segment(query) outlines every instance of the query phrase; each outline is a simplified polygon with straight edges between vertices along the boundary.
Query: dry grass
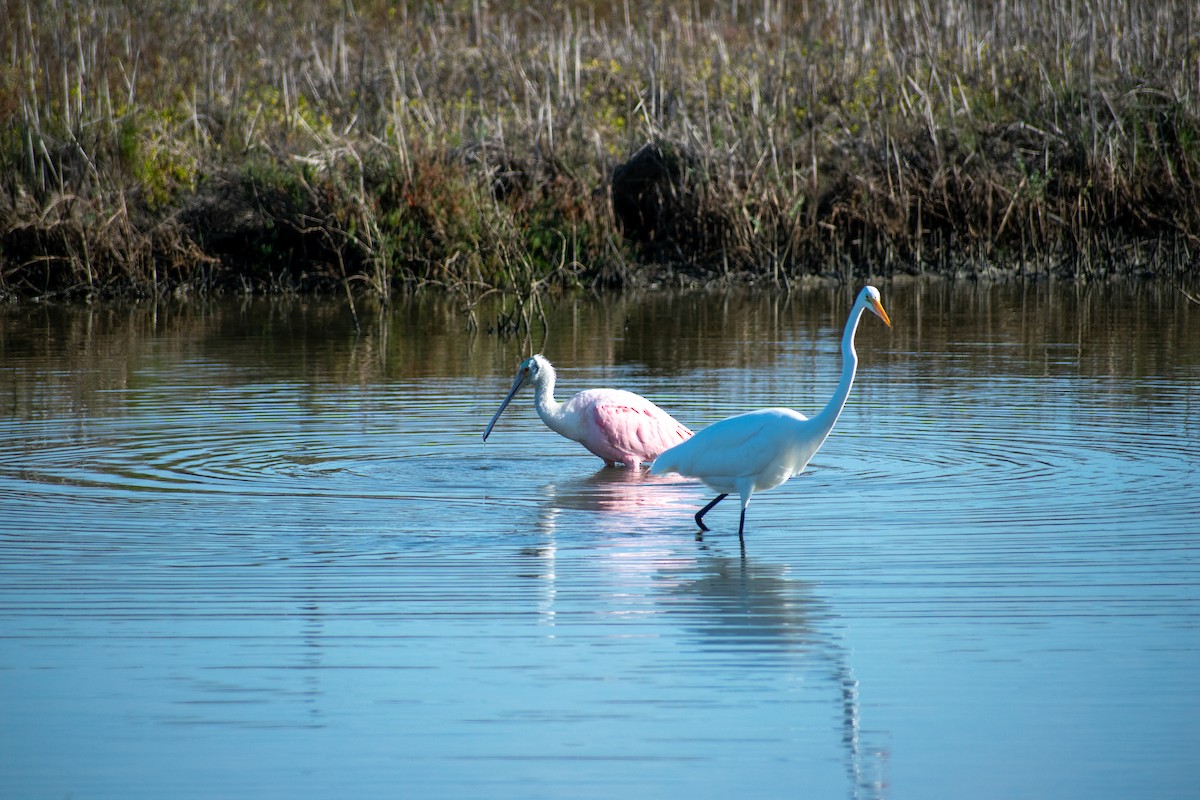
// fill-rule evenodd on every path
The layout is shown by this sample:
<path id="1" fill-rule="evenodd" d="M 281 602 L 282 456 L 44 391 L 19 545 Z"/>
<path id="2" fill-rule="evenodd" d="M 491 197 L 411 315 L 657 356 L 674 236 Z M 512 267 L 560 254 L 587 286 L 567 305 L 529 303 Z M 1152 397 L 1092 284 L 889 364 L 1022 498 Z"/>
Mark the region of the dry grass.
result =
<path id="1" fill-rule="evenodd" d="M 49 292 L 275 290 L 341 285 L 385 296 L 398 286 L 446 285 L 478 293 L 493 287 L 524 292 L 543 285 L 632 284 L 652 279 L 789 281 L 803 275 L 914 272 L 1098 274 L 1153 269 L 1195 273 L 1200 215 L 1200 10 L 1184 0 L 983 1 L 916 0 L 659 4 L 649 13 L 628 3 L 409 2 L 191 3 L 7 0 L 0 24 L 0 290 L 11 296 Z"/>

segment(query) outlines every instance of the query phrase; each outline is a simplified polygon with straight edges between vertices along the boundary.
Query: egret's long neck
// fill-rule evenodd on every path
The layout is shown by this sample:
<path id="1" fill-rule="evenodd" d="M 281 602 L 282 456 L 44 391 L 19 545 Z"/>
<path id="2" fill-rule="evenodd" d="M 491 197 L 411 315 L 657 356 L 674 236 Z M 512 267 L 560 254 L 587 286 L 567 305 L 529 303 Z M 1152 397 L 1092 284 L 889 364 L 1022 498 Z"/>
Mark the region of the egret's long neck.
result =
<path id="1" fill-rule="evenodd" d="M 842 372 L 839 382 L 827 404 L 814 418 L 826 435 L 832 430 L 848 398 L 855 377 L 858 360 L 854 345 L 855 334 L 864 310 L 862 306 L 857 306 L 852 312 L 846 324 L 841 344 L 842 358 Z"/>

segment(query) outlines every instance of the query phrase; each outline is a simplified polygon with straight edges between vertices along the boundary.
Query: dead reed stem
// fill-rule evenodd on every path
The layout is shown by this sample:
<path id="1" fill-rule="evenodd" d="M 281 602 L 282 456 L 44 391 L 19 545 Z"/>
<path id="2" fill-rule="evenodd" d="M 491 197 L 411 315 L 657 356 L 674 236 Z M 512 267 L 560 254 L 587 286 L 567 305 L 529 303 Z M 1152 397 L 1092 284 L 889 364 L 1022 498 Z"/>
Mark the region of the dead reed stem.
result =
<path id="1" fill-rule="evenodd" d="M 188 4 L 5 0 L 0 30 L 0 294 L 76 291 L 309 287 L 353 285 L 384 296 L 394 287 L 453 283 L 507 288 L 739 278 L 783 284 L 799 276 L 947 272 L 977 275 L 1055 272 L 1080 276 L 1149 269 L 1194 276 L 1200 201 L 1200 9 L 1185 0 L 1013 0 L 998 4 L 935 0 L 660 4 L 645 12 L 625 2 L 524 3 L 478 0 L 437 3 L 262 3 L 247 7 L 209 0 Z M 649 142 L 659 166 L 640 172 L 630 166 Z"/>

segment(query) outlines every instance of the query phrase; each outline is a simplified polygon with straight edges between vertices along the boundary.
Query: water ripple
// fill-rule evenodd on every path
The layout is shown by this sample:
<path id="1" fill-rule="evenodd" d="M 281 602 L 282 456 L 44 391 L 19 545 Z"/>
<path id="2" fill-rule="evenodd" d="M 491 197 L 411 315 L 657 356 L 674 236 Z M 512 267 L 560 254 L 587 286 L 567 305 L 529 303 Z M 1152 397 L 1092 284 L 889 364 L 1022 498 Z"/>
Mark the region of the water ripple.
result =
<path id="1" fill-rule="evenodd" d="M 1198 447 L 1186 437 L 1165 432 L 1125 406 L 1125 398 L 1107 398 L 1103 404 L 1080 405 L 1080 399 L 1095 395 L 1092 387 L 1074 385 L 1038 398 L 1030 397 L 1028 381 L 1015 381 L 1005 386 L 996 381 L 990 403 L 964 403 L 953 397 L 912 396 L 904 387 L 890 387 L 908 401 L 881 419 L 877 408 L 862 409 L 847 415 L 848 440 L 829 447 L 828 464 L 903 508 L 909 501 L 932 502 L 950 518 L 966 520 L 986 510 L 1000 524 L 1078 525 L 1105 514 L 1127 517 L 1141 513 L 1174 519 L 1197 509 L 1186 492 L 1163 492 L 1164 486 L 1177 486 L 1194 479 L 1200 469 Z M 869 430 L 869 435 L 855 435 L 855 430 Z"/>
<path id="2" fill-rule="evenodd" d="M 1142 348 L 1103 345 L 1095 354 L 1041 345 L 1043 325 L 984 330 L 896 305 L 896 329 L 863 327 L 861 377 L 840 425 L 805 475 L 753 500 L 744 550 L 738 544 L 736 502 L 716 507 L 701 538 L 691 516 L 712 494 L 698 483 L 609 468 L 544 427 L 524 398 L 485 447 L 479 434 L 504 393 L 521 343 L 413 331 L 425 317 L 398 302 L 392 338 L 339 337 L 318 324 L 266 332 L 263 315 L 238 311 L 223 335 L 205 317 L 183 335 L 87 331 L 43 360 L 0 364 L 7 415 L 0 419 L 0 698 L 8 723 L 0 794 L 62 796 L 91 789 L 122 797 L 237 794 L 385 795 L 401 784 L 428 795 L 614 796 L 652 786 L 679 796 L 880 797 L 889 787 L 992 786 L 994 796 L 1036 795 L 1013 775 L 1094 797 L 1126 797 L 1190 785 L 1188 724 L 1196 718 L 1198 408 L 1195 370 L 1145 377 L 1196 355 L 1168 351 L 1146 332 Z M 609 383 L 661 398 L 691 426 L 760 405 L 793 404 L 797 384 L 820 404 L 837 372 L 837 312 L 808 328 L 783 305 L 761 326 L 734 305 L 726 323 L 654 310 L 643 327 L 604 306 L 593 329 L 556 316 L 549 343 L 562 354 L 564 390 Z M 1047 318 L 1062 339 L 1076 335 L 1074 294 Z M 35 340 L 59 343 L 63 331 L 49 326 Z M 1160 327 L 1193 332 L 1178 313 Z M 196 764 L 221 764 L 221 778 L 196 772 Z M 352 767 L 298 772 L 296 763 Z M 619 362 L 619 374 L 580 366 Z"/>

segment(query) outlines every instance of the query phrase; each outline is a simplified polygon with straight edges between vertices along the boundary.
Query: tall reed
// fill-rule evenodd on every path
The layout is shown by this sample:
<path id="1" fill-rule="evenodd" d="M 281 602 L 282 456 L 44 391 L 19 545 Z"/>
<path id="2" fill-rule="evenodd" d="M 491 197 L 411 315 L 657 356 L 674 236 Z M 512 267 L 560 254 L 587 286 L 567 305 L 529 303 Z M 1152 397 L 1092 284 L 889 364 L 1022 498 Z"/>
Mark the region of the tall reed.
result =
<path id="1" fill-rule="evenodd" d="M 515 289 L 656 279 L 789 281 L 810 274 L 921 272 L 1093 274 L 1143 268 L 1162 258 L 1181 274 L 1194 274 L 1200 216 L 1200 10 L 1185 0 L 990 0 L 861 0 L 656 3 L 650 10 L 624 2 L 385 2 L 377 0 L 175 4 L 70 0 L 5 1 L 0 21 L 0 293 L 270 289 L 344 284 L 386 296 L 394 287 L 428 285 Z"/>

